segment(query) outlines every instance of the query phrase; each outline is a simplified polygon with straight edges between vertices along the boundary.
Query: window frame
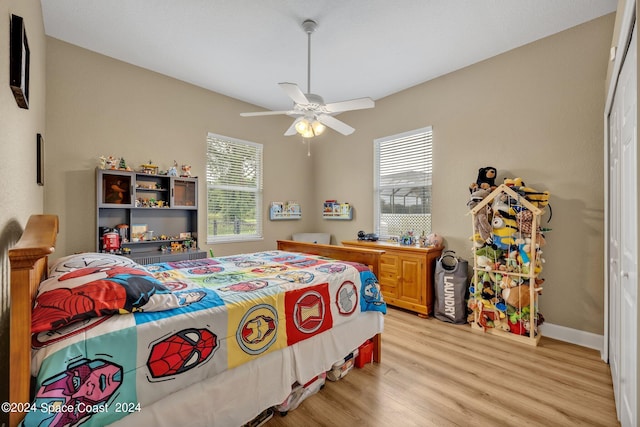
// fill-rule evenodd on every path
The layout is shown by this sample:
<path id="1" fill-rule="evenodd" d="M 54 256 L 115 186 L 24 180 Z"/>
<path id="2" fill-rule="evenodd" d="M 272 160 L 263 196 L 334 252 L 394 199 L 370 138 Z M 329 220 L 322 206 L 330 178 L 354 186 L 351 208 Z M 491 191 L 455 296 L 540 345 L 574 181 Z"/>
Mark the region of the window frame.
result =
<path id="1" fill-rule="evenodd" d="M 373 169 L 374 179 L 373 198 L 374 220 L 374 231 L 380 238 L 399 237 L 404 233 L 408 231 L 413 231 L 417 236 L 424 231 L 427 235 L 432 232 L 432 191 L 433 185 L 432 181 L 433 173 L 433 129 L 431 125 L 424 127 L 384 137 L 374 139 L 374 165 Z M 425 140 L 425 144 L 423 155 L 426 161 L 424 173 L 424 181 L 420 181 L 420 186 L 427 186 L 429 196 L 428 205 L 428 213 L 410 214 L 412 213 L 394 214 L 397 215 L 407 215 L 407 219 L 411 215 L 429 215 L 425 220 L 428 224 L 425 229 L 411 230 L 399 230 L 399 234 L 395 234 L 388 232 L 388 228 L 384 229 L 381 224 L 383 213 L 382 214 L 381 194 L 382 190 L 381 185 L 381 145 L 392 143 L 398 143 L 409 139 L 421 140 Z M 412 181 L 415 183 L 419 181 Z"/>
<path id="2" fill-rule="evenodd" d="M 264 216 L 263 207 L 263 194 L 264 150 L 263 144 L 258 143 L 208 132 L 206 142 L 206 189 L 207 193 L 206 202 L 206 244 L 235 243 L 255 241 L 260 241 L 264 239 L 263 230 L 263 220 Z M 255 218 L 256 229 L 254 233 L 246 234 L 230 234 L 214 235 L 210 233 L 210 216 L 212 213 L 210 209 L 210 190 L 228 190 L 241 191 L 251 193 L 255 193 Z M 213 138 L 244 150 L 249 149 L 255 149 L 256 171 L 256 182 L 254 186 L 247 186 L 235 185 L 227 183 L 217 184 L 212 183 L 210 177 L 211 169 L 210 156 L 213 155 L 211 146 L 210 146 Z"/>

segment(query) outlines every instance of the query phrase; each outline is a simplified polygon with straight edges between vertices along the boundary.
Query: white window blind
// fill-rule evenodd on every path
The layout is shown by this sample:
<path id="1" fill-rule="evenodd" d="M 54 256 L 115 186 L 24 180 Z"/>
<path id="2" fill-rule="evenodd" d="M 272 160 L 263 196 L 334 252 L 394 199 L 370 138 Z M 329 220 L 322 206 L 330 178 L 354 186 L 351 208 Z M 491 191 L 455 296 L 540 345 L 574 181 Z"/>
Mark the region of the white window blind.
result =
<path id="1" fill-rule="evenodd" d="M 409 231 L 413 231 L 415 236 L 419 236 L 423 232 L 428 235 L 431 231 L 431 203 L 432 173 L 433 160 L 432 155 L 432 127 L 424 128 L 374 140 L 374 201 L 375 231 L 380 237 L 400 236 Z"/>
<path id="2" fill-rule="evenodd" d="M 263 145 L 209 133 L 207 139 L 207 243 L 253 240 L 262 238 L 262 189 Z"/>

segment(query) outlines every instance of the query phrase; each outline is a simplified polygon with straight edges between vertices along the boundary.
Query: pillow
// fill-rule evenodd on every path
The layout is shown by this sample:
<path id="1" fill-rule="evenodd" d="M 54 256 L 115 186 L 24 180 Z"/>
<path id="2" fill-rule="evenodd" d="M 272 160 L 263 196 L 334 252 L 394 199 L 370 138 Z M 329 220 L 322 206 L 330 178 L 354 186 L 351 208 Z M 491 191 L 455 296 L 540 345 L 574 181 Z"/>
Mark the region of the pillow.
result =
<path id="1" fill-rule="evenodd" d="M 143 269 L 119 265 L 115 266 L 94 266 L 74 269 L 58 276 L 49 278 L 40 284 L 32 315 L 32 333 L 54 330 L 75 322 L 106 315 L 131 313 L 141 311 L 163 311 L 181 306 L 179 298 L 154 277 Z"/>
<path id="2" fill-rule="evenodd" d="M 122 256 L 113 254 L 88 252 L 86 253 L 75 254 L 60 258 L 51 265 L 49 269 L 49 277 L 58 277 L 66 273 L 87 267 L 120 266 L 139 268 L 144 269 L 139 264 L 129 258 Z"/>

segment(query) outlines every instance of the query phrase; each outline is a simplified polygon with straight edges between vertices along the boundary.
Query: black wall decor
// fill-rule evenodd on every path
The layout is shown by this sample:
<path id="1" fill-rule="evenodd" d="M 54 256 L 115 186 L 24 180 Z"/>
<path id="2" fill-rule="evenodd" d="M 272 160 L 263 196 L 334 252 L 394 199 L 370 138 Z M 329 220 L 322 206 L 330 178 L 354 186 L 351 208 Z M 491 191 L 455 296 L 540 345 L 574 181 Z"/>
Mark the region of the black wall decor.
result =
<path id="1" fill-rule="evenodd" d="M 39 132 L 37 135 L 36 153 L 37 165 L 37 184 L 42 186 L 44 183 L 44 139 Z"/>
<path id="2" fill-rule="evenodd" d="M 10 85 L 17 103 L 20 108 L 29 109 L 29 82 L 30 54 L 28 42 L 23 18 L 16 15 L 11 15 L 10 32 Z"/>

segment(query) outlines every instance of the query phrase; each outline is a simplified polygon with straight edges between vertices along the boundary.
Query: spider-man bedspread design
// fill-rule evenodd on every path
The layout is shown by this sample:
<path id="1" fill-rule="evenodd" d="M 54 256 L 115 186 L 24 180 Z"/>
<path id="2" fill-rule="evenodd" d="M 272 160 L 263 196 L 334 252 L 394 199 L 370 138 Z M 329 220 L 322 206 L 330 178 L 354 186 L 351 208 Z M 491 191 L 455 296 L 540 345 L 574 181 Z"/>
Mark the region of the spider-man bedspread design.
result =
<path id="1" fill-rule="evenodd" d="M 362 311 L 387 311 L 375 277 L 365 266 L 308 255 L 276 251 L 227 257 L 155 264 L 142 267 L 124 258 L 98 254 L 81 254 L 61 259 L 51 269 L 51 277 L 41 284 L 33 314 L 33 375 L 37 376 L 35 401 L 23 422 L 25 426 L 68 426 L 72 425 L 103 426 L 194 383 L 321 333 L 337 325 L 348 322 Z"/>

